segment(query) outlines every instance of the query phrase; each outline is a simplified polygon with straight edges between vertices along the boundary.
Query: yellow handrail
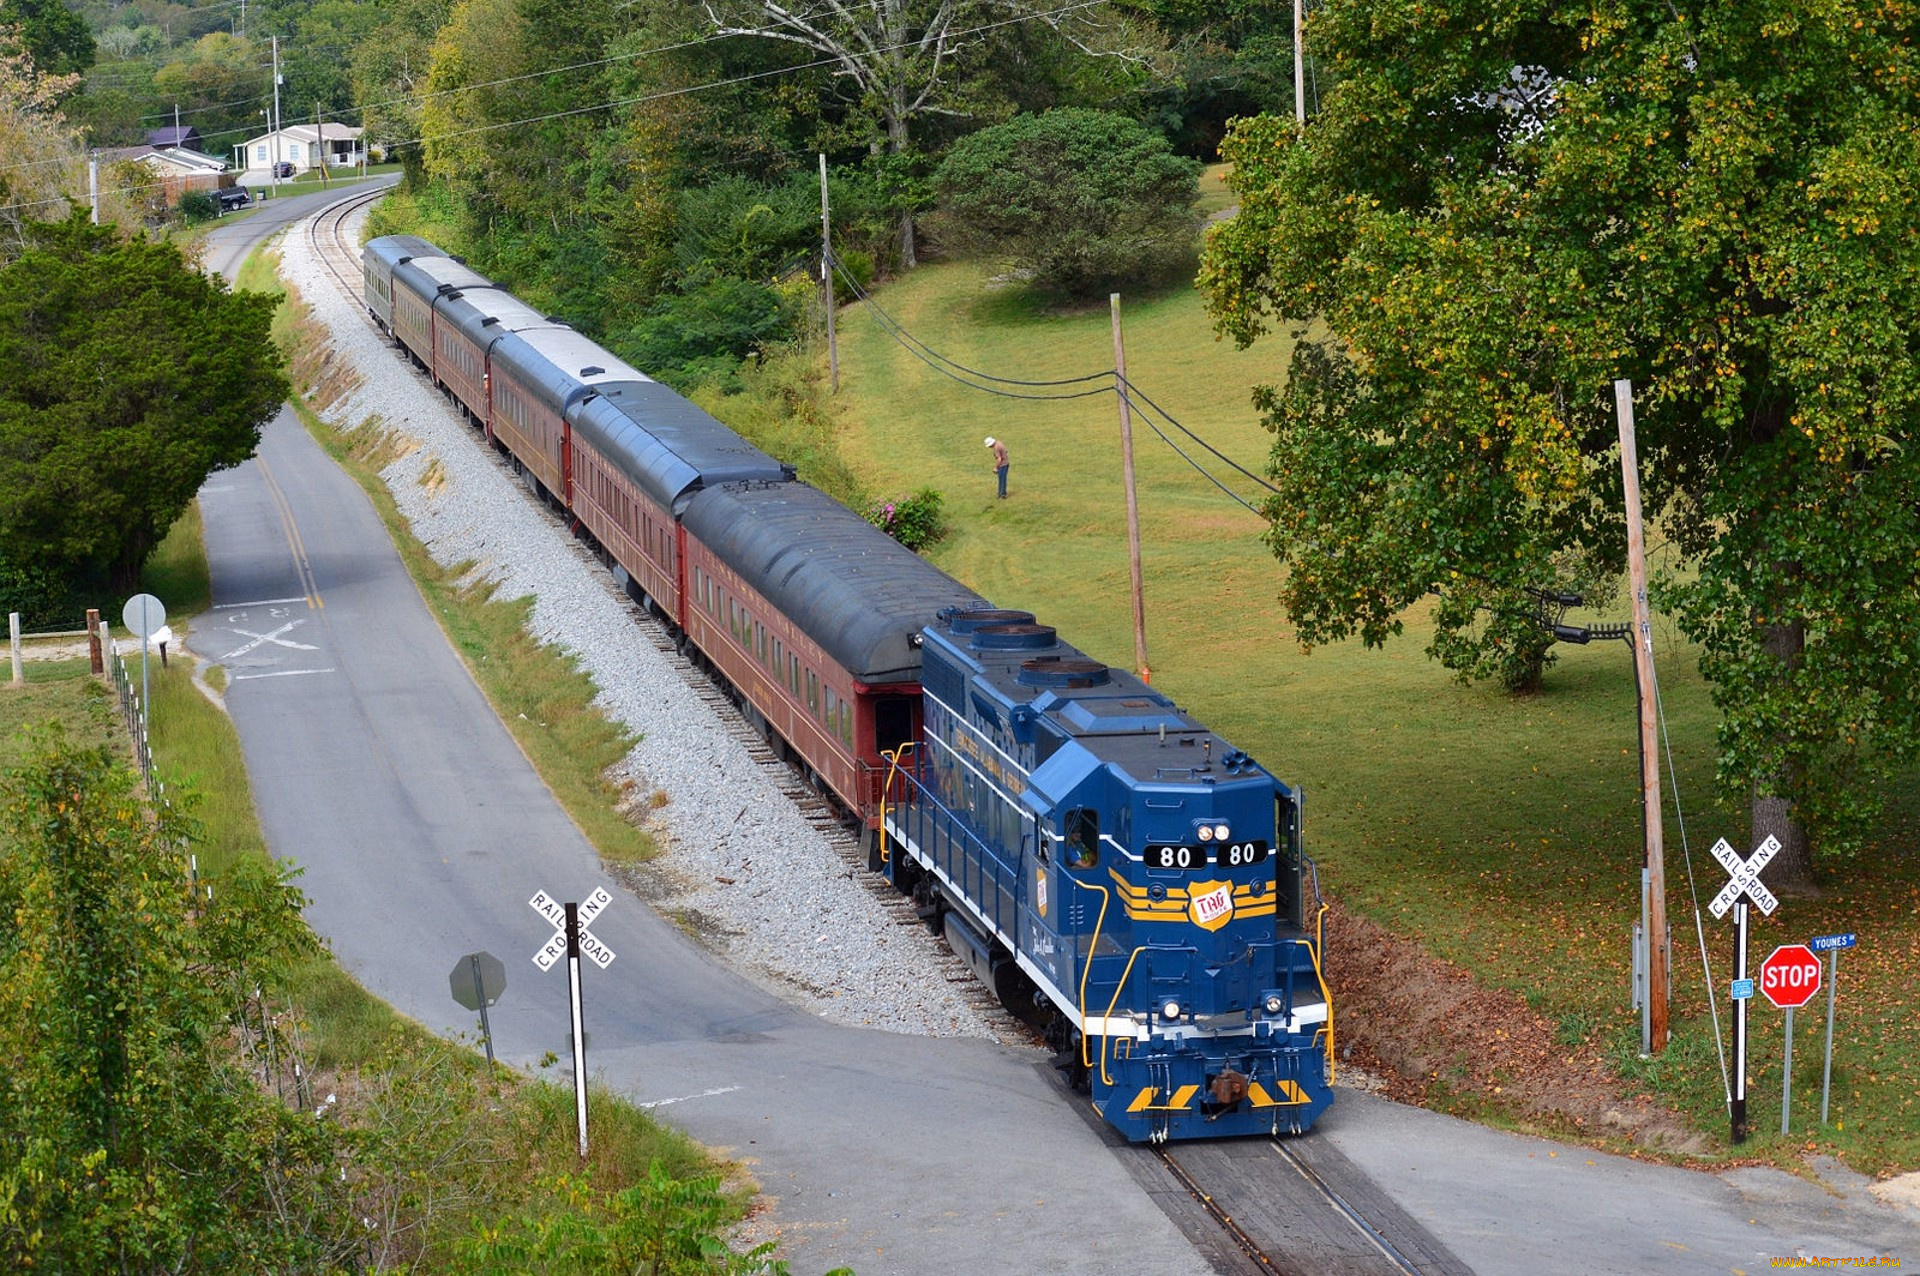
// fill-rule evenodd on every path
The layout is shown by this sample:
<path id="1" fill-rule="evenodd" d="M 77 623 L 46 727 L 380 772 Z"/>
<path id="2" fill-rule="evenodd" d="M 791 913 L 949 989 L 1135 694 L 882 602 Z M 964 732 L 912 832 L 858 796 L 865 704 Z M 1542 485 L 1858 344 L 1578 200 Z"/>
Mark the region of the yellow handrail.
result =
<path id="1" fill-rule="evenodd" d="M 1334 1034 L 1334 1014 L 1331 994 L 1322 973 L 1320 952 L 1324 942 L 1324 917 L 1329 907 L 1323 903 L 1316 914 L 1316 928 L 1315 941 L 1310 950 L 1317 981 L 1322 992 L 1327 1016 L 1325 1029 L 1327 1040 L 1328 1080 L 1329 1086 L 1335 1082 L 1336 1062 Z"/>
<path id="2" fill-rule="evenodd" d="M 891 789 L 895 777 L 899 774 L 904 756 L 916 748 L 917 742 L 908 741 L 892 751 L 881 751 L 880 756 L 889 764 L 887 776 L 881 790 L 878 807 L 879 813 L 878 845 L 882 865 L 890 862 L 886 822 L 888 805 L 887 796 Z"/>
<path id="3" fill-rule="evenodd" d="M 1106 887 L 1095 884 L 1082 882 L 1062 865 L 1061 871 L 1068 881 L 1080 888 L 1099 892 L 1102 897 L 1100 912 L 1096 920 L 1096 928 L 1090 939 L 1078 991 L 1078 1005 L 1083 1029 L 1087 1020 L 1085 996 L 1093 955 L 1104 926 L 1104 919 L 1111 896 Z M 1082 1067 L 1091 1067 L 1091 1061 L 1088 1055 L 1086 1035 L 1082 1032 Z M 1110 1084 L 1105 1072 L 1105 1044 L 1103 1038 L 1102 1063 L 1102 1079 Z"/>

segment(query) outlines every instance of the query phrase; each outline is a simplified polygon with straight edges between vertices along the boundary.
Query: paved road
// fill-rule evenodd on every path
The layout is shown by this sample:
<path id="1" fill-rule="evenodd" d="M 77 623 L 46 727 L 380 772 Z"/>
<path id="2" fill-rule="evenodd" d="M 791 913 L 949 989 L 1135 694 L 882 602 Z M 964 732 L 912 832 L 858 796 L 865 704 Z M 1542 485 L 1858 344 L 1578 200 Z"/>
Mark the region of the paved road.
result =
<path id="1" fill-rule="evenodd" d="M 524 902 L 538 889 L 577 899 L 602 882 L 593 854 L 532 772 L 427 614 L 367 500 L 285 412 L 268 429 L 257 459 L 211 479 L 202 493 L 216 610 L 193 623 L 194 650 L 229 668 L 229 700 L 271 847 L 304 867 L 312 920 L 347 968 L 399 1009 L 444 1032 L 475 1029 L 448 996 L 447 975 L 462 954 L 483 948 L 505 961 L 511 985 L 492 1022 L 503 1057 L 523 1064 L 567 1049 L 563 978 L 526 960 L 549 931 Z M 620 956 L 609 973 L 588 972 L 588 1026 L 593 1073 L 756 1170 L 797 1274 L 850 1263 L 862 1273 L 1206 1271 L 1114 1149 L 1029 1054 L 974 1041 L 928 1040 L 828 1026 L 719 968 L 674 930 L 608 884 L 617 900 L 592 927 Z M 1889 1254 L 1920 1262 L 1920 1228 L 1865 1198 L 1864 1184 L 1836 1169 L 1822 1185 L 1763 1170 L 1710 1177 L 1500 1133 L 1347 1092 L 1314 1134 L 1370 1175 L 1461 1261 L 1481 1273 L 1760 1271 L 1771 1256 Z M 244 221 L 217 231 L 215 250 L 236 261 L 247 237 Z"/>

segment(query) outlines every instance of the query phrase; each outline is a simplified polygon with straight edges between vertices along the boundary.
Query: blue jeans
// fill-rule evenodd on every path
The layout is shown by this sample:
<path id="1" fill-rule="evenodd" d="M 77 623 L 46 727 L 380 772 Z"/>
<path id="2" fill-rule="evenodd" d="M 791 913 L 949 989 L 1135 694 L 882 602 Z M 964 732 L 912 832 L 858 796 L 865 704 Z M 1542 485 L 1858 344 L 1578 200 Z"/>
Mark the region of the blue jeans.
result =
<path id="1" fill-rule="evenodd" d="M 1010 466 L 1002 464 L 996 468 L 998 484 L 998 498 L 1005 498 L 1007 494 L 1007 479 Z"/>

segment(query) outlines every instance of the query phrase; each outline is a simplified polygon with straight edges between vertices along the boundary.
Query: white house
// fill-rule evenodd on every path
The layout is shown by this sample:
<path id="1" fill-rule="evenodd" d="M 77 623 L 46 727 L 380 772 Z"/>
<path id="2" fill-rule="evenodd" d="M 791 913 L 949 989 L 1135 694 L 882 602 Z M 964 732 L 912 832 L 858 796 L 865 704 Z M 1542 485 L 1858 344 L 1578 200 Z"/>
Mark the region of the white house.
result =
<path id="1" fill-rule="evenodd" d="M 363 129 L 334 122 L 288 125 L 250 139 L 240 147 L 241 165 L 249 174 L 248 181 L 253 182 L 272 176 L 276 164 L 288 164 L 294 174 L 308 171 L 323 164 L 330 168 L 357 167 L 365 159 L 362 144 Z"/>

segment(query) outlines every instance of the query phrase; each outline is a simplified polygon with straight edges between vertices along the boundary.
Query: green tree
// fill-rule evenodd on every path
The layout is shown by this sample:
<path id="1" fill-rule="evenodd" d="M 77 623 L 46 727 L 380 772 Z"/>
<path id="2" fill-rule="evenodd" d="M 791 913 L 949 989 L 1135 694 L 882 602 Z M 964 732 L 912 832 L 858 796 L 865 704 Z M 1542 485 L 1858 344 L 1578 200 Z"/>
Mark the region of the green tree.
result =
<path id="1" fill-rule="evenodd" d="M 278 963 L 313 949 L 297 890 L 265 866 L 218 877 L 212 900 L 195 894 L 186 856 L 188 827 L 179 815 L 145 809 L 131 771 L 100 747 L 83 749 L 52 733 L 38 740 L 32 759 L 6 776 L 0 813 L 0 1260 L 8 1269 L 59 1272 L 194 1272 L 326 1270 L 346 1257 L 352 1243 L 332 1126 L 270 1102 L 225 1052 L 231 1014 Z"/>
<path id="2" fill-rule="evenodd" d="M 1287 571 L 1281 597 L 1304 642 L 1387 638 L 1405 605 L 1437 586 L 1455 600 L 1440 616 L 1444 641 L 1467 638 L 1471 602 L 1506 603 L 1571 560 L 1618 571 L 1624 543 L 1611 382 L 1633 380 L 1645 507 L 1693 574 L 1667 581 L 1661 598 L 1697 640 L 1722 713 L 1719 770 L 1730 795 L 1750 802 L 1754 837 L 1780 836 L 1776 886 L 1811 886 L 1810 842 L 1844 852 L 1875 807 L 1874 777 L 1915 754 L 1920 728 L 1913 635 L 1920 630 L 1920 450 L 1914 435 L 1920 412 L 1920 120 L 1910 88 L 1913 11 L 1846 0 L 1816 6 L 1759 0 L 1683 5 L 1624 0 L 1577 8 L 1511 0 L 1466 9 L 1397 0 L 1330 0 L 1308 35 L 1337 84 L 1302 135 L 1273 117 L 1241 122 L 1226 147 L 1241 211 L 1211 234 L 1202 276 L 1219 328 L 1246 345 L 1276 318 L 1304 321 L 1287 385 L 1258 396 L 1277 436 L 1272 469 L 1285 493 L 1269 504 L 1271 544 Z"/>
<path id="3" fill-rule="evenodd" d="M 1115 59 L 1121 66 L 1146 67 L 1156 52 L 1152 35 L 1115 9 L 1044 5 L 1028 0 L 875 0 L 868 4 L 797 8 L 767 0 L 702 0 L 715 33 L 793 43 L 826 59 L 867 124 L 861 140 L 899 160 L 913 154 L 915 126 L 923 117 L 990 112 L 1010 91 L 997 85 L 993 54 L 1004 46 L 996 34 L 1017 23 L 1041 25 L 1085 55 Z M 899 220 L 899 262 L 907 270 L 915 266 L 914 209 L 907 207 Z"/>
<path id="4" fill-rule="evenodd" d="M 1121 281 L 1158 272 L 1189 254 L 1198 227 L 1194 211 L 1200 163 L 1174 154 L 1162 136 L 1123 116 L 1080 107 L 1021 116 L 971 135 L 952 147 L 935 178 L 959 245 L 1003 255 L 1045 289 L 1076 297 L 1103 292 Z"/>
<path id="5" fill-rule="evenodd" d="M 173 245 L 119 237 L 112 228 L 91 226 L 78 210 L 65 222 L 27 224 L 25 251 L 0 269 L 0 364 L 9 370 L 0 387 L 0 560 L 55 563 L 71 574 L 107 573 L 116 588 L 132 590 L 144 560 L 211 472 L 245 461 L 288 391 L 281 358 L 267 335 L 274 297 L 229 292 L 223 283 L 191 267 Z"/>
<path id="6" fill-rule="evenodd" d="M 0 27 L 19 28 L 26 49 L 33 61 L 45 74 L 57 76 L 83 72 L 93 65 L 96 52 L 93 36 L 85 20 L 62 0 L 0 0 Z"/>

